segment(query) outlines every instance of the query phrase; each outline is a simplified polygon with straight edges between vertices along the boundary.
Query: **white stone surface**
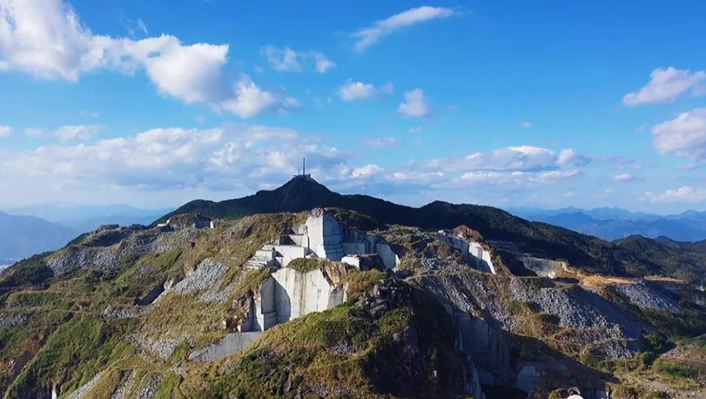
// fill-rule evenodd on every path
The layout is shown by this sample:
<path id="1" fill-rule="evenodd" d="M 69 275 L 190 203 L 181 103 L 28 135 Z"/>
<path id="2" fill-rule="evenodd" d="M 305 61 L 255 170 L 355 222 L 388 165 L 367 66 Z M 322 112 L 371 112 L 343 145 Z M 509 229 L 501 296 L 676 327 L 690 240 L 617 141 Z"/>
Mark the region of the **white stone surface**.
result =
<path id="1" fill-rule="evenodd" d="M 394 269 L 399 265 L 400 261 L 399 257 L 394 253 L 389 245 L 383 241 L 379 241 L 375 246 L 375 250 L 378 255 L 382 261 L 386 269 L 390 270 Z"/>
<path id="2" fill-rule="evenodd" d="M 360 259 L 358 256 L 352 255 L 346 255 L 341 259 L 341 263 L 342 262 L 360 269 Z"/>
<path id="3" fill-rule="evenodd" d="M 325 278 L 323 272 L 317 269 L 306 273 L 302 273 L 289 268 L 283 268 L 271 275 L 275 281 L 275 292 L 276 310 L 279 322 L 284 322 L 310 313 L 329 309 L 343 302 L 343 287 L 335 287 Z"/>
<path id="4" fill-rule="evenodd" d="M 190 360 L 201 361 L 215 361 L 226 357 L 234 353 L 240 352 L 257 339 L 263 333 L 259 332 L 246 332 L 242 333 L 232 333 L 227 335 L 217 343 L 200 350 L 192 353 L 189 357 Z"/>
<path id="5" fill-rule="evenodd" d="M 290 245 L 276 245 L 274 250 L 281 255 L 282 259 L 280 266 L 285 267 L 293 260 L 298 258 L 302 258 L 306 257 L 307 253 L 307 248 L 303 247 L 296 246 Z"/>
<path id="6" fill-rule="evenodd" d="M 309 240 L 310 249 L 319 257 L 336 261 L 340 261 L 344 254 L 342 246 L 343 238 L 343 231 L 335 216 L 322 210 L 315 210 L 306 222 L 306 229 Z"/>
<path id="7" fill-rule="evenodd" d="M 469 241 L 462 237 L 449 234 L 443 231 L 439 231 L 439 236 L 441 239 L 445 239 L 449 244 L 460 251 L 466 260 L 468 262 L 476 269 L 480 271 L 496 274 L 496 270 L 492 260 L 491 253 L 485 249 L 481 243 L 474 241 Z"/>
<path id="8" fill-rule="evenodd" d="M 565 266 L 563 262 L 529 256 L 521 256 L 520 259 L 526 269 L 532 270 L 536 275 L 541 277 L 556 278 L 556 271 L 560 270 Z"/>

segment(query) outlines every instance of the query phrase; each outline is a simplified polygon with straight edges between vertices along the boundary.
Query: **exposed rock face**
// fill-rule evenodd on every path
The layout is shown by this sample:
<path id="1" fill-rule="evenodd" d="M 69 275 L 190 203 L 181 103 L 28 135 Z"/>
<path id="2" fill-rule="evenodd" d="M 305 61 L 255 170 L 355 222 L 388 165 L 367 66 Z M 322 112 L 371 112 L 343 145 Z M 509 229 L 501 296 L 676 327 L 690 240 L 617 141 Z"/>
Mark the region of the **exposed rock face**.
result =
<path id="1" fill-rule="evenodd" d="M 256 340 L 261 334 L 261 332 L 242 332 L 238 333 L 231 333 L 227 335 L 217 343 L 202 349 L 194 352 L 189 356 L 189 360 L 200 361 L 216 361 L 224 358 L 230 355 L 241 351 Z"/>
<path id="2" fill-rule="evenodd" d="M 129 399 L 129 393 L 132 388 L 135 381 L 135 376 L 134 372 L 130 372 L 121 382 L 120 384 L 112 394 L 110 399 Z"/>
<path id="3" fill-rule="evenodd" d="M 0 328 L 8 328 L 20 326 L 26 323 L 29 317 L 28 315 L 22 314 L 12 314 L 0 313 Z"/>
<path id="4" fill-rule="evenodd" d="M 472 362 L 467 359 L 456 365 L 452 373 L 462 373 L 462 376 L 440 375 L 441 370 L 434 368 L 429 370 L 429 365 L 424 360 L 426 353 L 429 337 L 423 331 L 423 327 L 414 323 L 400 332 L 393 334 L 390 346 L 375 356 L 383 357 L 388 356 L 387 351 L 395 352 L 396 366 L 389 368 L 376 368 L 372 370 L 376 383 L 385 391 L 385 385 L 389 385 L 391 380 L 395 380 L 397 387 L 391 393 L 403 397 L 421 394 L 416 389 L 414 380 L 428 378 L 433 380 L 447 378 L 443 385 L 452 385 L 460 376 L 463 381 L 463 390 L 475 398 L 484 399 L 485 396 L 482 391 L 478 374 Z M 361 296 L 357 302 L 357 306 L 369 313 L 372 318 L 380 318 L 397 308 L 408 305 L 410 298 L 410 288 L 391 279 L 387 279 L 375 285 L 371 291 Z M 445 373 L 449 372 L 448 368 Z"/>
<path id="5" fill-rule="evenodd" d="M 630 303 L 641 308 L 655 310 L 663 310 L 671 312 L 675 312 L 678 310 L 677 301 L 673 294 L 658 289 L 643 282 L 639 282 L 634 284 L 617 284 L 610 287 L 627 297 Z"/>
<path id="6" fill-rule="evenodd" d="M 447 242 L 453 247 L 459 250 L 465 261 L 477 270 L 484 272 L 495 274 L 497 273 L 495 266 L 492 259 L 492 253 L 489 246 L 475 240 L 469 237 L 479 237 L 480 233 L 473 234 L 474 231 L 464 226 L 455 229 L 454 235 L 443 231 L 439 232 L 439 239 Z"/>
<path id="7" fill-rule="evenodd" d="M 565 329 L 566 333 L 561 336 L 562 344 L 579 350 L 590 347 L 594 353 L 605 359 L 628 358 L 641 348 L 640 337 L 643 331 L 643 326 L 601 296 L 575 285 L 566 286 L 556 285 L 549 279 L 490 276 L 471 271 L 461 271 L 457 273 L 443 273 L 427 274 L 413 279 L 429 290 L 441 301 L 456 320 L 461 348 L 470 355 L 477 367 L 481 383 L 485 384 L 510 386 L 519 382 L 525 386 L 521 389 L 526 390 L 536 378 L 529 368 L 522 374 L 522 368 L 513 363 L 513 340 L 510 334 L 528 327 L 522 323 L 538 314 L 544 319 L 554 320 L 555 329 Z M 541 366 L 547 371 L 557 366 L 552 364 Z M 524 316 L 516 312 L 534 312 Z"/>
<path id="8" fill-rule="evenodd" d="M 162 235 L 157 233 L 153 234 L 134 234 L 140 230 L 132 227 L 119 227 L 105 226 L 93 233 L 78 246 L 69 246 L 47 259 L 47 264 L 52 270 L 56 276 L 61 276 L 73 270 L 94 266 L 100 268 L 109 269 L 118 268 L 123 260 L 136 257 L 143 256 L 149 253 L 162 253 L 169 247 L 162 240 Z"/>
<path id="9" fill-rule="evenodd" d="M 333 214 L 323 209 L 313 209 L 310 214 L 305 224 L 295 227 L 293 232 L 285 232 L 273 243 L 264 245 L 245 265 L 250 268 L 259 269 L 266 267 L 276 268 L 285 267 L 294 259 L 303 258 L 312 258 L 327 259 L 335 261 L 344 261 L 356 267 L 360 262 L 354 257 L 377 255 L 386 269 L 393 269 L 399 265 L 399 258 L 385 240 L 380 237 L 363 233 L 356 229 L 347 227 L 339 223 Z"/>
<path id="10" fill-rule="evenodd" d="M 169 227 L 175 229 L 196 229 L 211 228 L 214 226 L 214 222 L 209 218 L 199 215 L 188 213 L 186 214 L 181 214 L 175 215 L 169 218 L 164 224 L 160 224 L 159 227 Z"/>
<path id="11" fill-rule="evenodd" d="M 164 338 L 154 339 L 138 335 L 134 335 L 132 339 L 133 344 L 137 347 L 152 355 L 165 360 L 171 356 L 178 345 L 185 342 L 193 345 L 193 339 L 190 337 Z"/>
<path id="12" fill-rule="evenodd" d="M 315 209 L 306 222 L 306 233 L 309 238 L 309 244 L 310 248 L 319 258 L 340 261 L 344 254 L 342 244 L 344 238 L 342 229 L 335 217 L 331 214 L 326 212 L 322 209 Z"/>
<path id="13" fill-rule="evenodd" d="M 227 271 L 227 267 L 224 265 L 207 258 L 200 263 L 183 279 L 174 285 L 171 290 L 179 294 L 187 294 L 209 289 L 213 287 Z"/>
<path id="14" fill-rule="evenodd" d="M 98 373 L 88 382 L 79 388 L 70 395 L 65 398 L 67 399 L 82 399 L 87 396 L 100 379 L 103 373 Z"/>
<path id="15" fill-rule="evenodd" d="M 105 317 L 122 319 L 131 318 L 137 318 L 143 315 L 142 308 L 135 307 L 113 306 L 108 306 L 104 309 L 103 314 Z"/>
<path id="16" fill-rule="evenodd" d="M 283 323 L 310 313 L 330 309 L 342 303 L 345 299 L 345 291 L 342 280 L 347 272 L 345 265 L 337 264 L 332 264 L 306 272 L 302 272 L 286 267 L 279 270 L 263 282 L 257 294 L 252 298 L 249 311 L 239 327 L 240 331 L 264 331 L 279 323 Z"/>
<path id="17" fill-rule="evenodd" d="M 533 272 L 538 276 L 542 277 L 555 278 L 558 271 L 566 267 L 565 263 L 548 259 L 534 257 L 527 255 L 519 256 L 519 259 L 522 263 L 524 267 Z"/>

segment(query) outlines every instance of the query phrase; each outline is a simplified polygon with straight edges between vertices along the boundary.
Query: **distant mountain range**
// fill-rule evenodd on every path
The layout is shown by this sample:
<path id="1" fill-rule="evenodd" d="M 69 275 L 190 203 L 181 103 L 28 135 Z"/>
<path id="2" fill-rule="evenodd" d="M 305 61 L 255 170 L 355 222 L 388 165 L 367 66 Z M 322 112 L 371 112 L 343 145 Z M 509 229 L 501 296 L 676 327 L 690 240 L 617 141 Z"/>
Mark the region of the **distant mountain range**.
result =
<path id="1" fill-rule="evenodd" d="M 152 220 L 169 211 L 167 209 L 153 210 L 142 209 L 127 205 L 118 204 L 116 205 L 42 205 L 8 209 L 6 212 L 17 215 L 32 215 L 53 222 L 61 224 L 79 232 L 91 231 L 104 224 L 118 224 L 122 225 L 139 224 L 149 224 Z"/>
<path id="2" fill-rule="evenodd" d="M 146 210 L 124 205 L 92 206 L 68 205 L 61 206 L 51 205 L 49 206 L 37 206 L 11 209 L 8 213 L 0 213 L 0 269 L 11 264 L 20 259 L 61 247 L 81 233 L 91 231 L 104 224 L 118 224 L 122 225 L 141 224 L 147 224 L 167 211 Z"/>
<path id="3" fill-rule="evenodd" d="M 688 211 L 679 214 L 669 215 L 662 215 L 634 212 L 618 208 L 596 208 L 587 210 L 572 207 L 553 210 L 534 208 L 513 208 L 508 210 L 512 213 L 529 220 L 542 222 L 562 227 L 608 240 L 615 240 L 634 235 L 640 235 L 651 238 L 666 237 L 678 241 L 697 241 L 706 239 L 706 212 Z"/>
<path id="4" fill-rule="evenodd" d="M 59 248 L 63 246 L 80 233 L 70 228 L 33 216 L 16 216 L 0 212 L 0 266 L 10 264 L 14 261 L 23 258 L 42 252 Z"/>

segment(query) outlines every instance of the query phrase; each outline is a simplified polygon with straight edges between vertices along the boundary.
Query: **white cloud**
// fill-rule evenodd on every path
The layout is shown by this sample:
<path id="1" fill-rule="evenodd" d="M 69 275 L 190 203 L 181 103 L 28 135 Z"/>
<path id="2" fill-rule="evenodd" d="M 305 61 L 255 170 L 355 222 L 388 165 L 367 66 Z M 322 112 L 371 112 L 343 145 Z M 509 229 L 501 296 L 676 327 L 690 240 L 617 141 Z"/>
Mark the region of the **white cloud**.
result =
<path id="1" fill-rule="evenodd" d="M 237 84 L 235 90 L 235 96 L 232 98 L 223 102 L 221 107 L 243 118 L 249 118 L 259 114 L 259 113 L 276 105 L 277 101 L 276 97 L 272 94 L 259 88 L 250 80 L 246 78 L 242 78 Z"/>
<path id="2" fill-rule="evenodd" d="M 68 3 L 61 0 L 0 0 L 0 70 L 21 70 L 42 78 L 51 79 L 59 78 L 74 82 L 78 81 L 81 75 L 88 72 L 108 69 L 131 75 L 143 68 L 148 77 L 163 94 L 176 98 L 186 103 L 206 103 L 217 109 L 231 109 L 221 105 L 234 101 L 244 101 L 240 92 L 227 90 L 231 86 L 222 70 L 228 59 L 229 46 L 204 43 L 185 45 L 175 36 L 165 35 L 137 40 L 93 34 L 89 29 L 81 24 L 78 16 Z M 259 103 L 235 108 L 257 109 L 259 113 L 245 112 L 235 112 L 239 116 L 252 117 L 265 110 L 279 106 L 281 101 L 275 94 L 259 90 L 277 99 L 267 102 L 269 107 L 262 107 L 262 96 L 253 97 Z"/>
<path id="3" fill-rule="evenodd" d="M 415 89 L 405 93 L 404 97 L 405 101 L 399 105 L 398 112 L 409 117 L 424 117 L 431 114 L 431 109 L 426 100 L 423 90 L 419 89 Z"/>
<path id="4" fill-rule="evenodd" d="M 619 182 L 629 182 L 634 180 L 634 176 L 632 174 L 628 173 L 622 173 L 624 174 L 619 174 L 614 176 L 613 179 L 614 181 Z"/>
<path id="5" fill-rule="evenodd" d="M 209 129 L 159 128 L 124 137 L 98 140 L 92 143 L 62 144 L 42 146 L 32 150 L 8 152 L 0 149 L 0 170 L 4 171 L 0 179 L 0 191 L 13 193 L 20 200 L 35 197 L 40 194 L 56 189 L 58 194 L 66 196 L 92 192 L 99 188 L 133 190 L 136 196 L 166 190 L 207 188 L 214 191 L 231 190 L 234 184 L 257 182 L 252 184 L 280 183 L 296 172 L 302 156 L 307 157 L 307 166 L 320 175 L 335 170 L 345 164 L 344 157 L 336 148 L 317 143 L 290 129 L 254 125 L 228 125 Z M 360 178 L 376 173 L 376 168 L 369 166 L 356 170 L 355 175 Z"/>
<path id="6" fill-rule="evenodd" d="M 412 26 L 418 23 L 435 19 L 444 18 L 454 15 L 454 11 L 448 8 L 441 7 L 421 6 L 423 7 L 413 8 L 394 15 L 386 19 L 377 21 L 372 25 L 355 32 L 352 36 L 356 41 L 354 46 L 357 51 L 362 51 L 374 44 L 382 38 L 402 28 Z"/>
<path id="7" fill-rule="evenodd" d="M 13 129 L 9 126 L 0 125 L 0 138 L 4 138 L 9 136 L 11 134 L 12 130 Z"/>
<path id="8" fill-rule="evenodd" d="M 676 189 L 666 189 L 663 193 L 655 194 L 648 192 L 645 196 L 652 202 L 695 202 L 706 201 L 706 189 L 696 189 L 690 186 L 683 186 Z"/>
<path id="9" fill-rule="evenodd" d="M 324 73 L 331 69 L 335 66 L 335 63 L 322 54 L 320 53 L 313 53 L 314 58 L 315 62 L 315 69 L 320 73 Z"/>
<path id="10" fill-rule="evenodd" d="M 66 125 L 68 126 L 63 126 L 56 130 L 54 133 L 60 140 L 65 141 L 85 141 L 93 137 L 100 130 L 100 126 L 92 125 Z"/>
<path id="11" fill-rule="evenodd" d="M 366 178 L 376 175 L 384 170 L 375 164 L 368 164 L 361 167 L 354 168 L 351 172 L 351 177 L 355 179 Z"/>
<path id="12" fill-rule="evenodd" d="M 520 127 L 524 129 L 531 129 L 533 126 L 534 125 L 530 122 L 526 121 L 521 123 Z"/>
<path id="13" fill-rule="evenodd" d="M 650 81 L 642 88 L 638 91 L 629 93 L 624 96 L 623 101 L 624 105 L 634 106 L 643 104 L 673 102 L 679 97 L 690 92 L 694 94 L 698 93 L 698 87 L 706 77 L 705 71 L 699 71 L 692 73 L 688 70 L 681 70 L 670 66 L 666 69 L 662 68 L 658 68 L 652 71 L 650 75 Z"/>
<path id="14" fill-rule="evenodd" d="M 274 70 L 286 72 L 291 71 L 299 71 L 303 70 L 303 64 L 307 63 L 311 63 L 314 69 L 319 73 L 325 73 L 336 65 L 336 64 L 320 52 L 312 51 L 298 52 L 288 47 L 280 48 L 272 46 L 267 46 L 262 50 L 263 54 L 270 65 Z"/>
<path id="15" fill-rule="evenodd" d="M 391 137 L 382 137 L 372 138 L 360 139 L 360 143 L 365 146 L 375 148 L 382 148 L 392 146 L 398 143 L 397 138 L 389 136 Z"/>
<path id="16" fill-rule="evenodd" d="M 706 159 L 706 108 L 696 108 L 691 111 L 682 113 L 673 119 L 657 125 L 652 128 L 653 142 L 656 149 L 662 154 L 672 153 L 679 157 L 689 158 Z"/>
<path id="17" fill-rule="evenodd" d="M 567 149 L 556 152 L 546 148 L 525 145 L 499 148 L 489 152 L 477 152 L 463 157 L 439 159 L 412 162 L 408 167 L 428 173 L 442 172 L 450 184 L 491 185 L 495 184 L 506 187 L 522 187 L 527 188 L 537 184 L 545 185 L 571 179 L 580 175 L 582 167 L 589 162 L 588 158 L 578 154 L 573 150 Z"/>
<path id="18" fill-rule="evenodd" d="M 354 81 L 348 80 L 345 84 L 338 89 L 338 94 L 340 98 L 344 101 L 358 101 L 373 98 L 378 94 L 378 90 L 371 84 L 364 83 L 359 81 Z"/>

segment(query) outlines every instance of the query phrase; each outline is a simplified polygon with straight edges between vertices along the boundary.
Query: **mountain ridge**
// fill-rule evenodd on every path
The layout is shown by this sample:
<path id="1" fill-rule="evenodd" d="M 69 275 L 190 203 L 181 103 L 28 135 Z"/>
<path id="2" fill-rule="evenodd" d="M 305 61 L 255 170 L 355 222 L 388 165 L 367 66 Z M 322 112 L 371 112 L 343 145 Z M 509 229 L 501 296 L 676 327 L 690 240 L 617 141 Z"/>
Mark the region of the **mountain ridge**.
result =
<path id="1" fill-rule="evenodd" d="M 71 228 L 33 216 L 16 215 L 0 212 L 0 261 L 24 258 L 42 252 L 59 248 L 63 246 L 72 239 L 76 237 L 79 233 Z"/>
<path id="2" fill-rule="evenodd" d="M 344 195 L 332 191 L 308 176 L 295 176 L 285 184 L 273 190 L 261 190 L 250 196 L 217 202 L 204 200 L 192 201 L 161 217 L 154 224 L 165 222 L 169 217 L 184 213 L 194 213 L 213 218 L 237 218 L 260 213 L 299 212 L 319 207 L 333 207 L 355 211 L 372 217 L 384 223 L 415 226 L 430 230 L 439 229 L 450 229 L 462 224 L 469 226 L 478 231 L 488 240 L 502 242 L 512 242 L 518 252 L 525 252 L 533 256 L 564 259 L 593 273 L 635 276 L 654 274 L 676 275 L 691 280 L 697 279 L 704 270 L 701 251 L 689 251 L 697 257 L 679 256 L 681 264 L 672 257 L 680 254 L 670 250 L 667 256 L 647 257 L 626 244 L 631 241 L 613 243 L 596 237 L 576 232 L 566 228 L 545 223 L 526 220 L 501 209 L 488 206 L 465 204 L 454 204 L 438 200 L 416 208 L 361 194 Z M 528 273 L 522 266 L 510 263 L 509 268 L 514 273 L 522 275 Z M 660 246 L 657 241 L 649 240 Z"/>
<path id="3" fill-rule="evenodd" d="M 620 208 L 603 208 L 583 209 L 571 207 L 552 210 L 533 208 L 511 208 L 510 212 L 521 217 L 531 220 L 544 222 L 564 227 L 587 234 L 597 236 L 607 240 L 615 240 L 638 234 L 652 238 L 665 236 L 677 241 L 698 241 L 706 239 L 706 213 L 690 210 L 678 214 L 662 215 L 628 211 Z"/>

